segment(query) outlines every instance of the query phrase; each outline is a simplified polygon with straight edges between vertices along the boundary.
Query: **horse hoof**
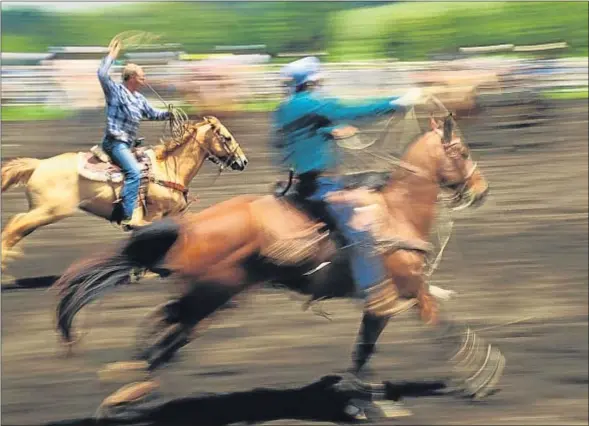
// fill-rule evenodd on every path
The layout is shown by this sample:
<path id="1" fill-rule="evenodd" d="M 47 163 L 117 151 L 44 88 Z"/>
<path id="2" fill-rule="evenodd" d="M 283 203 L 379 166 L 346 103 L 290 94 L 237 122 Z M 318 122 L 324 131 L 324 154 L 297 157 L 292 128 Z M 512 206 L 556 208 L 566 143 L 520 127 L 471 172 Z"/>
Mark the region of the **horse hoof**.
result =
<path id="1" fill-rule="evenodd" d="M 17 282 L 16 278 L 14 276 L 6 274 L 7 273 L 2 272 L 1 277 L 1 285 L 4 289 L 5 286 L 6 288 L 15 286 Z"/>
<path id="2" fill-rule="evenodd" d="M 101 406 L 106 407 L 116 407 L 127 404 L 139 403 L 159 387 L 158 383 L 154 381 L 145 381 L 143 382 L 136 382 L 124 386 L 103 400 Z"/>
<path id="3" fill-rule="evenodd" d="M 499 391 L 497 386 L 503 374 L 506 363 L 505 357 L 498 348 L 486 343 L 474 333 L 469 330 L 465 338 L 460 351 L 453 357 L 455 364 L 454 368 L 455 374 L 453 378 L 450 382 L 455 392 L 460 396 L 475 400 L 479 400 L 496 393 Z"/>
<path id="4" fill-rule="evenodd" d="M 504 355 L 497 350 L 495 356 L 495 364 L 493 368 L 492 372 L 489 377 L 484 383 L 480 385 L 479 389 L 475 392 L 472 398 L 475 400 L 480 400 L 488 396 L 494 395 L 500 391 L 497 387 L 497 385 L 503 374 L 505 367 L 506 362 Z"/>
<path id="5" fill-rule="evenodd" d="M 131 421 L 139 414 L 133 410 L 133 407 L 152 400 L 157 397 L 155 391 L 160 385 L 154 381 L 145 381 L 132 383 L 124 386 L 103 400 L 96 412 L 95 417 L 97 420 L 106 419 L 114 419 L 119 418 L 123 420 Z"/>
<path id="6" fill-rule="evenodd" d="M 145 380 L 149 377 L 147 361 L 131 361 L 129 362 L 118 362 L 107 364 L 106 367 L 98 371 L 98 376 L 101 381 L 105 382 L 109 382 Z"/>
<path id="7" fill-rule="evenodd" d="M 408 417 L 413 415 L 412 411 L 405 407 L 403 403 L 398 401 L 384 400 L 379 401 L 374 401 L 370 404 L 373 406 L 366 410 L 366 414 L 369 420 L 374 421 L 383 419 L 387 419 L 404 417 Z"/>
<path id="8" fill-rule="evenodd" d="M 161 278 L 159 274 L 149 271 L 148 271 L 144 274 L 143 279 L 154 279 Z"/>
<path id="9" fill-rule="evenodd" d="M 364 421 L 368 420 L 368 419 L 365 414 L 364 410 L 355 403 L 352 400 L 344 409 L 345 414 L 355 421 Z"/>
<path id="10" fill-rule="evenodd" d="M 132 284 L 137 283 L 143 280 L 156 279 L 162 277 L 158 274 L 150 271 L 147 271 L 143 269 L 137 269 L 130 272 L 130 281 Z"/>
<path id="11" fill-rule="evenodd" d="M 412 411 L 406 408 L 402 402 L 398 401 L 384 400 L 370 401 L 351 399 L 343 411 L 353 419 L 357 421 L 364 421 L 368 420 L 370 422 L 381 423 L 389 419 L 413 416 Z"/>
<path id="12" fill-rule="evenodd" d="M 2 271 L 3 273 L 6 267 L 6 266 L 9 262 L 14 261 L 20 258 L 24 257 L 24 253 L 21 247 L 14 247 L 12 248 L 6 249 L 2 248 Z"/>

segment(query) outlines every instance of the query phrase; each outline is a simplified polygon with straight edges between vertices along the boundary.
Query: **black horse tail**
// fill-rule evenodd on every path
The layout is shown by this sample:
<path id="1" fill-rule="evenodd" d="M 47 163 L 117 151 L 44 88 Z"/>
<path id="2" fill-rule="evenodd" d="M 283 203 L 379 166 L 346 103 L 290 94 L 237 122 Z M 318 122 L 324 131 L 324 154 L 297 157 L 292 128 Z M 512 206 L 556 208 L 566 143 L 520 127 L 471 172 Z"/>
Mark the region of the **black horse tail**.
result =
<path id="1" fill-rule="evenodd" d="M 132 270 L 136 268 L 144 268 L 152 271 L 164 257 L 177 239 L 179 234 L 179 225 L 171 219 L 164 219 L 134 231 L 128 239 L 115 249 L 79 261 L 70 266 L 53 286 L 58 290 L 60 299 L 56 308 L 57 322 L 57 329 L 67 343 L 72 343 L 72 326 L 75 315 L 86 305 L 101 297 L 111 290 L 130 282 Z"/>

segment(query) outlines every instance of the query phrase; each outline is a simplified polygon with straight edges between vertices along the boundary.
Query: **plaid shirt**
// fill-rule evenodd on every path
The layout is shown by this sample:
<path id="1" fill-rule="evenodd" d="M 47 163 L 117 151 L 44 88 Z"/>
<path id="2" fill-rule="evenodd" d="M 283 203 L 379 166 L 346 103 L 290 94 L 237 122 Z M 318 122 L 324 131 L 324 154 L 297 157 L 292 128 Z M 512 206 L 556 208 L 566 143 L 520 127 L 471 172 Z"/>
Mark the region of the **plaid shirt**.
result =
<path id="1" fill-rule="evenodd" d="M 98 78 L 104 92 L 106 103 L 107 127 L 105 133 L 105 138 L 112 138 L 130 143 L 135 139 L 141 119 L 156 120 L 166 120 L 169 116 L 169 112 L 165 110 L 159 110 L 152 107 L 148 102 L 145 97 L 138 92 L 132 93 L 121 83 L 115 83 L 110 77 L 108 73 L 111 66 L 114 60 L 110 56 L 106 56 L 102 61 L 98 70 Z"/>

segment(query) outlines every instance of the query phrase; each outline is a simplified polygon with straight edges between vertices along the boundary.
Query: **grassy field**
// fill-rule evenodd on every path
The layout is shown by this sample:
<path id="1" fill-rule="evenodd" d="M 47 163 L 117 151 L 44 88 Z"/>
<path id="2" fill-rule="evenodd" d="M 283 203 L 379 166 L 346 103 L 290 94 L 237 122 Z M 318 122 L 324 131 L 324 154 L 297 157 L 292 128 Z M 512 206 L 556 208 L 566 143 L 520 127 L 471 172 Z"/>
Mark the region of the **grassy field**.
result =
<path id="1" fill-rule="evenodd" d="M 41 105 L 28 105 L 26 106 L 2 106 L 1 113 L 1 121 L 24 121 L 51 120 L 64 119 L 69 117 L 75 113 L 71 110 L 58 107 L 49 107 Z"/>
<path id="2" fill-rule="evenodd" d="M 589 92 L 587 88 L 582 89 L 568 90 L 550 90 L 543 92 L 543 96 L 548 99 L 555 100 L 580 100 L 589 98 Z"/>

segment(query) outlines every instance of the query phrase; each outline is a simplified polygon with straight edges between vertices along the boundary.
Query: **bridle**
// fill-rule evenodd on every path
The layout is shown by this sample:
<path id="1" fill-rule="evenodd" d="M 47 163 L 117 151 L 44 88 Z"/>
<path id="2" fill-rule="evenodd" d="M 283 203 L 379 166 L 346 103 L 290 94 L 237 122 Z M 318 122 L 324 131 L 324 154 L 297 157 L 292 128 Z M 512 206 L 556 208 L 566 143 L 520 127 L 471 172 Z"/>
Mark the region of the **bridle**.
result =
<path id="1" fill-rule="evenodd" d="M 457 170 L 460 170 L 461 178 L 455 182 L 439 182 L 441 188 L 449 189 L 453 191 L 453 195 L 447 200 L 451 204 L 456 205 L 468 195 L 471 181 L 478 167 L 478 163 L 472 161 L 470 151 L 466 157 L 461 151 L 462 143 L 452 139 L 452 114 L 450 113 L 447 117 L 444 123 L 444 133 L 437 129 L 436 132 L 440 136 L 445 155 L 451 160 Z M 459 166 L 458 161 L 461 156 L 465 162 L 471 160 L 472 166 L 468 171 L 464 172 L 462 167 Z"/>
<path id="2" fill-rule="evenodd" d="M 238 145 L 236 143 L 232 148 L 230 145 L 231 139 L 220 133 L 217 130 L 212 124 L 210 124 L 213 132 L 214 132 L 218 142 L 221 144 L 223 149 L 227 155 L 226 156 L 224 162 L 221 157 L 213 153 L 211 149 L 204 144 L 200 142 L 198 142 L 201 148 L 207 153 L 207 157 L 210 161 L 219 166 L 219 171 L 221 172 L 235 161 L 236 157 L 236 153 L 238 149 Z"/>
<path id="3" fill-rule="evenodd" d="M 224 161 L 209 148 L 206 143 L 197 138 L 197 134 L 201 126 L 193 126 L 187 135 L 174 138 L 176 143 L 168 149 L 173 150 L 189 142 L 190 139 L 195 138 L 197 146 L 205 152 L 208 159 L 214 163 L 219 165 L 219 174 L 235 160 L 236 154 L 238 147 L 237 143 L 232 149 L 229 144 L 231 139 L 217 132 L 217 128 L 208 120 L 204 118 L 210 127 L 210 131 L 214 133 L 217 140 L 221 143 L 224 150 L 228 154 Z M 185 208 L 186 210 L 192 201 L 196 201 L 195 197 L 189 200 L 188 194 L 189 190 L 184 185 L 170 181 L 158 179 L 151 175 L 150 181 L 154 183 L 182 193 L 187 204 Z"/>
<path id="4" fill-rule="evenodd" d="M 445 128 L 444 132 L 438 128 L 433 130 L 439 137 L 446 156 L 451 159 L 456 169 L 461 171 L 461 176 L 459 180 L 454 182 L 445 182 L 433 177 L 427 172 L 421 168 L 412 164 L 399 160 L 397 166 L 411 173 L 416 176 L 434 183 L 443 189 L 450 189 L 453 193 L 448 200 L 451 204 L 456 204 L 464 198 L 468 193 L 471 181 L 479 165 L 474 161 L 472 166 L 468 171 L 464 172 L 462 167 L 458 164 L 459 158 L 462 155 L 460 151 L 461 143 L 457 141 L 452 141 L 452 132 L 451 125 L 448 120 L 452 120 L 452 114 L 449 114 L 444 123 Z M 464 161 L 471 159 L 470 152 Z"/>
<path id="5" fill-rule="evenodd" d="M 230 146 L 231 139 L 218 132 L 218 128 L 215 127 L 213 123 L 205 117 L 204 120 L 210 127 L 210 131 L 212 131 L 217 142 L 219 142 L 227 155 L 222 157 L 214 153 L 213 151 L 205 142 L 198 139 L 196 141 L 197 146 L 206 153 L 206 158 L 215 164 L 221 165 L 220 166 L 221 171 L 232 164 L 235 160 L 237 151 L 239 147 L 236 143 L 234 147 Z M 195 138 L 201 126 L 194 125 L 189 131 L 190 132 L 187 136 L 178 138 L 182 142 L 177 142 L 171 149 L 175 149 L 188 142 L 189 139 Z"/>

